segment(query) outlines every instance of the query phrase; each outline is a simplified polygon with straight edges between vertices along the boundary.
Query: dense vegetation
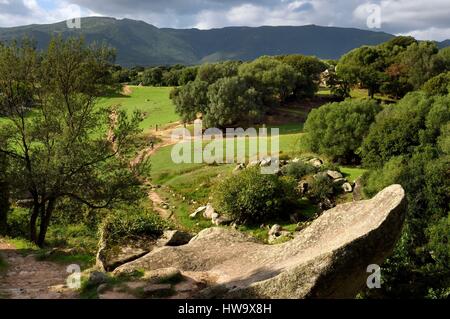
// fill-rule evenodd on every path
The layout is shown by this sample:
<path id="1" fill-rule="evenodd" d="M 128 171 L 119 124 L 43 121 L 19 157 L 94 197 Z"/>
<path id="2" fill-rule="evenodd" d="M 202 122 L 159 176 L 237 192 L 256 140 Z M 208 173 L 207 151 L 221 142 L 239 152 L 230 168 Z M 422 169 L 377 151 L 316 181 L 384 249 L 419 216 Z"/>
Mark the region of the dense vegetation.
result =
<path id="1" fill-rule="evenodd" d="M 237 175 L 233 175 L 217 184 L 212 192 L 214 200 L 214 207 L 220 207 L 221 211 L 238 222 L 244 224 L 252 224 L 269 221 L 274 218 L 278 218 L 289 217 L 288 213 L 294 205 L 297 197 L 295 191 L 296 186 L 295 179 L 287 177 L 281 177 L 271 174 L 267 175 L 261 174 L 258 168 L 247 169 Z"/>
<path id="2" fill-rule="evenodd" d="M 450 253 L 449 238 L 450 224 L 448 223 L 450 211 L 450 176 L 449 171 L 450 163 L 449 144 L 450 96 L 440 97 L 436 96 L 428 97 L 421 93 L 411 93 L 396 105 L 385 109 L 378 116 L 362 145 L 362 156 L 364 163 L 374 168 L 366 177 L 366 191 L 370 196 L 388 184 L 399 183 L 405 188 L 408 200 L 408 213 L 405 227 L 400 241 L 394 254 L 385 264 L 386 270 L 385 284 L 380 294 L 390 297 L 408 296 L 449 297 L 450 271 L 448 259 Z"/>
<path id="3" fill-rule="evenodd" d="M 207 127 L 220 127 L 241 125 L 248 126 L 259 122 L 269 112 L 276 109 L 290 99 L 299 99 L 313 96 L 317 92 L 320 75 L 328 66 L 317 58 L 307 57 L 299 55 L 276 57 L 262 57 L 248 63 L 228 62 L 202 65 L 198 70 L 195 81 L 191 81 L 187 85 L 174 89 L 172 96 L 177 111 L 185 122 L 193 121 L 201 113 Z"/>
<path id="4" fill-rule="evenodd" d="M 346 100 L 345 102 L 328 104 L 311 111 L 305 124 L 305 130 L 308 134 L 307 143 L 310 149 L 314 152 L 328 156 L 333 160 L 345 163 L 359 163 L 360 159 L 357 153 L 365 136 L 374 120 L 376 115 L 381 109 L 380 105 L 373 100 Z"/>
<path id="5" fill-rule="evenodd" d="M 450 56 L 448 48 L 440 50 L 436 43 L 424 41 L 420 42 L 411 37 L 397 37 L 385 43 L 375 46 L 366 46 L 352 50 L 341 58 L 337 66 L 337 73 L 339 77 L 350 85 L 354 85 L 358 84 L 362 87 L 368 89 L 368 95 L 373 98 L 376 92 L 380 92 L 391 96 L 395 98 L 401 98 L 407 93 L 411 91 L 420 89 L 429 79 L 448 69 Z"/>
<path id="6" fill-rule="evenodd" d="M 417 41 L 408 37 L 399 37 L 381 45 L 355 49 L 337 61 L 326 61 L 299 55 L 265 56 L 249 62 L 207 63 L 197 67 L 180 65 L 127 69 L 112 65 L 114 52 L 104 47 L 86 47 L 82 41 L 54 39 L 48 50 L 38 51 L 29 43 L 0 47 L 0 196 L 0 234 L 29 238 L 40 246 L 46 242 L 96 246 L 99 232 L 109 241 L 133 240 L 142 236 L 159 236 L 169 225 L 151 211 L 143 193 L 142 175 L 158 185 L 155 189 L 173 210 L 176 225 L 193 232 L 212 225 L 210 221 L 189 219 L 192 210 L 211 201 L 216 211 L 231 217 L 247 231 L 267 235 L 267 230 L 259 227 L 260 223 L 285 222 L 291 230 L 299 226 L 290 220 L 292 211 L 300 212 L 305 219 L 313 217 L 324 200 L 351 200 L 339 184 L 327 176 L 328 170 L 339 171 L 338 165 L 353 165 L 341 170 L 350 183 L 367 170 L 362 179 L 364 195 L 369 198 L 388 185 L 399 182 L 406 191 L 409 205 L 404 230 L 393 255 L 382 267 L 382 289 L 363 292 L 366 297 L 412 297 L 445 298 L 450 295 L 450 199 L 450 97 L 449 93 L 450 49 L 438 50 L 434 43 Z M 139 134 L 153 125 L 175 121 L 174 108 L 186 125 L 201 114 L 207 126 L 253 126 L 263 122 L 264 117 L 282 110 L 300 113 L 303 103 L 314 101 L 326 69 L 328 88 L 334 96 L 343 99 L 358 91 L 368 95 L 323 105 L 310 111 L 302 132 L 303 123 L 286 123 L 280 139 L 284 159 L 298 158 L 283 167 L 279 175 L 261 175 L 257 168 L 234 171 L 231 165 L 184 164 L 177 166 L 170 161 L 170 147 L 162 147 L 152 157 L 151 175 L 145 162 L 135 167 L 128 165 L 142 142 L 151 136 Z M 130 94 L 118 94 L 117 83 L 141 84 L 152 88 L 140 87 Z M 104 137 L 112 121 L 110 105 L 115 105 L 117 121 L 109 140 Z M 307 162 L 314 156 L 326 161 L 320 168 Z M 166 97 L 156 100 L 156 94 L 168 95 L 170 89 L 159 86 L 176 87 L 170 94 L 174 105 Z M 16 201 L 24 199 L 26 208 L 17 207 Z M 308 189 L 300 192 L 301 182 L 308 182 Z M 136 112 L 142 106 L 151 114 Z M 98 101 L 106 95 L 106 101 Z"/>
<path id="7" fill-rule="evenodd" d="M 114 53 L 105 47 L 89 48 L 80 40 L 73 39 L 66 41 L 56 37 L 51 43 L 47 51 L 41 52 L 35 49 L 30 42 L 25 41 L 20 45 L 0 46 L 0 109 L 2 114 L 6 115 L 6 122 L 0 126 L 0 153 L 8 159 L 7 180 L 11 189 L 11 200 L 28 200 L 30 208 L 29 225 L 29 239 L 40 246 L 44 245 L 45 237 L 53 215 L 59 204 L 68 199 L 81 203 L 93 209 L 108 208 L 119 202 L 135 200 L 141 196 L 140 183 L 133 171 L 129 169 L 126 155 L 133 151 L 133 140 L 139 132 L 140 115 L 136 112 L 131 118 L 124 111 L 117 111 L 117 122 L 113 128 L 114 145 L 105 139 L 105 127 L 110 124 L 109 111 L 95 107 L 97 98 L 114 89 L 108 70 Z"/>
<path id="8" fill-rule="evenodd" d="M 448 261 L 450 250 L 448 239 L 450 228 L 449 221 L 450 185 L 449 129 L 450 117 L 450 95 L 430 95 L 423 92 L 411 92 L 396 104 L 384 106 L 382 110 L 371 101 L 361 100 L 350 100 L 340 103 L 329 104 L 311 112 L 305 127 L 309 136 L 309 145 L 313 150 L 327 155 L 336 160 L 360 161 L 371 170 L 364 176 L 364 190 L 367 196 L 373 196 L 385 187 L 395 183 L 401 184 L 407 192 L 408 210 L 406 222 L 402 235 L 394 254 L 383 266 L 383 279 L 382 290 L 370 291 L 369 296 L 378 297 L 445 297 L 449 295 L 450 271 Z M 320 186 L 319 190 L 326 191 L 326 186 Z"/>

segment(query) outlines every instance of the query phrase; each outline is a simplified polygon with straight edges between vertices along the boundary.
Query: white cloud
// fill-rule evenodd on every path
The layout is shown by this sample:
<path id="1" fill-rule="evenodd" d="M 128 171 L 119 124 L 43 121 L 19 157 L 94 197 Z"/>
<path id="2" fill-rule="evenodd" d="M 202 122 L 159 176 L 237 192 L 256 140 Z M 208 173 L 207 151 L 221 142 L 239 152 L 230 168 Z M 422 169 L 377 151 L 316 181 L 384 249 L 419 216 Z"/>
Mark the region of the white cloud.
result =
<path id="1" fill-rule="evenodd" d="M 428 40 L 432 39 L 438 41 L 442 41 L 450 38 L 450 28 L 436 28 L 432 27 L 424 30 L 416 30 L 404 33 L 400 33 L 399 35 L 408 35 L 412 36 L 417 39 L 422 40 Z"/>
<path id="2" fill-rule="evenodd" d="M 5 27 L 32 24 L 42 24 L 58 22 L 82 16 L 89 16 L 100 15 L 86 8 L 82 8 L 67 1 L 57 1 L 52 9 L 45 9 L 35 0 L 0 0 L 0 23 L 0 27 Z"/>

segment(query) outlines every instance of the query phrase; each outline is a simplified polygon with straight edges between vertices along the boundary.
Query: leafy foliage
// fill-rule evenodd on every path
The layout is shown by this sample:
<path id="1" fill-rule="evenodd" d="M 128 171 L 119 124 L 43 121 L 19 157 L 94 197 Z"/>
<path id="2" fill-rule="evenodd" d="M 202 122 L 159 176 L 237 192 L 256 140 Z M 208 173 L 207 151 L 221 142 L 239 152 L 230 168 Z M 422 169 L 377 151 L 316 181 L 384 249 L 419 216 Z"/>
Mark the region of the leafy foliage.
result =
<path id="1" fill-rule="evenodd" d="M 99 230 L 102 235 L 104 240 L 110 242 L 123 242 L 129 239 L 146 238 L 157 238 L 162 234 L 164 230 L 168 228 L 169 224 L 156 214 L 141 207 L 130 206 L 130 207 L 117 209 L 107 216 L 100 226 Z"/>
<path id="2" fill-rule="evenodd" d="M 449 174 L 450 160 L 448 150 L 448 129 L 450 118 L 450 103 L 449 96 L 426 96 L 423 92 L 409 94 L 396 105 L 383 110 L 377 118 L 363 144 L 362 153 L 365 162 L 376 167 L 364 177 L 365 183 L 364 191 L 370 196 L 389 184 L 398 183 L 405 187 L 408 203 L 408 209 L 406 222 L 401 239 L 396 248 L 393 255 L 384 265 L 384 282 L 381 290 L 369 294 L 370 296 L 395 297 L 414 297 L 444 298 L 448 296 L 450 281 L 448 235 L 448 217 L 450 197 L 450 178 Z"/>
<path id="3" fill-rule="evenodd" d="M 288 212 L 288 208 L 295 202 L 296 195 L 294 190 L 296 185 L 293 179 L 270 174 L 270 175 L 261 174 L 258 168 L 253 168 L 245 170 L 238 174 L 227 178 L 214 187 L 212 194 L 213 198 L 214 207 L 221 212 L 244 224 L 253 224 L 284 216 Z"/>
<path id="4" fill-rule="evenodd" d="M 42 247 L 53 212 L 61 199 L 68 198 L 80 202 L 92 208 L 112 207 L 120 201 L 137 199 L 143 195 L 140 189 L 140 183 L 133 171 L 129 169 L 128 160 L 133 146 L 132 140 L 139 132 L 140 114 L 136 113 L 130 118 L 124 111 L 117 111 L 113 132 L 114 138 L 114 145 L 105 138 L 105 127 L 110 126 L 109 111 L 96 107 L 96 98 L 115 90 L 110 71 L 114 52 L 105 47 L 87 47 L 81 39 L 70 39 L 66 41 L 59 37 L 54 39 L 46 52 L 37 51 L 29 42 L 25 41 L 19 46 L 0 47 L 0 108 L 4 109 L 7 115 L 7 120 L 0 133 L 0 153 L 7 155 L 10 160 L 10 177 L 13 199 L 31 198 L 33 203 L 30 215 L 30 240 Z M 39 220 L 39 235 L 36 233 Z M 144 167 L 137 165 L 136 171 Z"/>
<path id="5" fill-rule="evenodd" d="M 298 162 L 293 162 L 283 166 L 281 170 L 283 175 L 290 176 L 298 180 L 302 178 L 303 177 L 316 172 L 318 170 L 314 166 L 308 163 L 302 162 L 304 161 L 300 161 Z"/>
<path id="6" fill-rule="evenodd" d="M 375 119 L 376 114 L 381 110 L 380 106 L 374 101 L 366 100 L 347 100 L 343 102 L 327 104 L 317 109 L 311 111 L 305 124 L 305 130 L 308 134 L 307 139 L 307 144 L 312 151 L 330 156 L 334 160 L 347 163 L 358 162 L 359 160 L 358 150 L 362 143 L 363 139 L 366 135 L 370 126 Z"/>

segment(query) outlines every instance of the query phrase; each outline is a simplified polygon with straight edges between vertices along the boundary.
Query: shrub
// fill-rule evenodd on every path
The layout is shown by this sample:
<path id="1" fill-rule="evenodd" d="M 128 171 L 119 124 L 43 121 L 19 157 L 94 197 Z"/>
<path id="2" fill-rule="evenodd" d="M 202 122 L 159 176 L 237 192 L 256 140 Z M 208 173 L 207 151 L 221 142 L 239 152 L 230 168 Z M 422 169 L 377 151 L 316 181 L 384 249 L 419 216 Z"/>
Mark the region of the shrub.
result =
<path id="1" fill-rule="evenodd" d="M 146 211 L 136 213 L 136 211 L 132 212 L 132 208 L 125 210 L 118 210 L 111 213 L 105 220 L 100 227 L 100 231 L 105 241 L 114 242 L 119 242 L 128 239 L 150 237 L 157 237 L 161 235 L 165 229 L 169 227 L 168 223 L 161 218 L 156 214 L 152 212 Z M 143 208 L 134 208 L 138 210 Z"/>
<path id="2" fill-rule="evenodd" d="M 445 268 L 450 265 L 450 212 L 448 216 L 444 217 L 434 224 L 428 228 L 427 232 L 427 236 L 429 241 L 427 246 L 434 260 L 441 266 Z"/>
<path id="3" fill-rule="evenodd" d="M 307 196 L 314 202 L 319 203 L 326 199 L 331 199 L 334 195 L 336 190 L 335 188 L 340 185 L 334 182 L 325 174 L 318 174 L 310 183 L 308 187 L 308 192 Z"/>
<path id="4" fill-rule="evenodd" d="M 301 162 L 292 163 L 286 164 L 288 165 L 283 166 L 281 170 L 283 175 L 290 176 L 296 179 L 300 179 L 305 176 L 316 172 L 316 168 L 312 165 L 308 163 L 303 162 L 299 161 Z"/>
<path id="5" fill-rule="evenodd" d="M 258 168 L 247 169 L 236 175 L 230 176 L 214 187 L 213 192 L 213 204 L 216 209 L 236 220 L 237 222 L 247 224 L 253 224 L 266 221 L 273 218 L 282 217 L 287 211 L 286 209 L 293 205 L 296 198 L 295 187 L 295 180 L 289 177 L 280 177 L 276 175 L 269 175 L 261 174 Z"/>
<path id="6" fill-rule="evenodd" d="M 29 231 L 28 227 L 29 223 L 29 213 L 28 209 L 16 208 L 12 210 L 8 216 L 7 234 L 11 237 L 15 238 L 18 237 L 28 238 Z"/>
<path id="7" fill-rule="evenodd" d="M 347 163 L 356 162 L 360 160 L 357 152 L 372 123 L 375 119 L 376 114 L 382 109 L 374 100 L 347 100 L 343 102 L 327 104 L 317 109 L 311 111 L 305 124 L 305 130 L 308 134 L 307 139 L 307 145 L 311 151 L 329 156 L 334 160 Z"/>
<path id="8" fill-rule="evenodd" d="M 432 78 L 425 83 L 422 88 L 427 94 L 432 95 L 446 95 L 450 93 L 450 72 L 445 72 L 447 73 L 442 73 Z"/>
<path id="9" fill-rule="evenodd" d="M 361 154 L 364 164 L 369 166 L 380 167 L 392 157 L 411 154 L 416 147 L 427 144 L 434 145 L 443 127 L 450 118 L 450 97 L 428 97 L 424 94 L 419 92 L 415 92 L 409 94 L 396 105 L 386 107 L 383 111 L 378 114 L 376 118 L 376 122 L 371 126 L 368 134 L 361 147 Z"/>

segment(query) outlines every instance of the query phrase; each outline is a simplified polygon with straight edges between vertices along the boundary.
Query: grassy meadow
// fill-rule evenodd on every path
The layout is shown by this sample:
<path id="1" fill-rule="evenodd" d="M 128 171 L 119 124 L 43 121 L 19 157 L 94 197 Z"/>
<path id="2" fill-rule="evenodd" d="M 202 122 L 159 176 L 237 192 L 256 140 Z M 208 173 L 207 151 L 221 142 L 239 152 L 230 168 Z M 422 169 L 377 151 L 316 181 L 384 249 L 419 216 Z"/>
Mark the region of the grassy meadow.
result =
<path id="1" fill-rule="evenodd" d="M 157 124 L 159 127 L 163 127 L 168 124 L 178 121 L 179 117 L 175 112 L 175 108 L 169 97 L 170 91 L 173 89 L 169 87 L 148 87 L 128 86 L 132 93 L 113 97 L 107 97 L 100 99 L 99 106 L 106 107 L 117 106 L 125 110 L 130 114 L 136 110 L 143 112 L 144 118 L 141 124 L 141 127 L 145 132 L 149 130 L 154 129 Z"/>

